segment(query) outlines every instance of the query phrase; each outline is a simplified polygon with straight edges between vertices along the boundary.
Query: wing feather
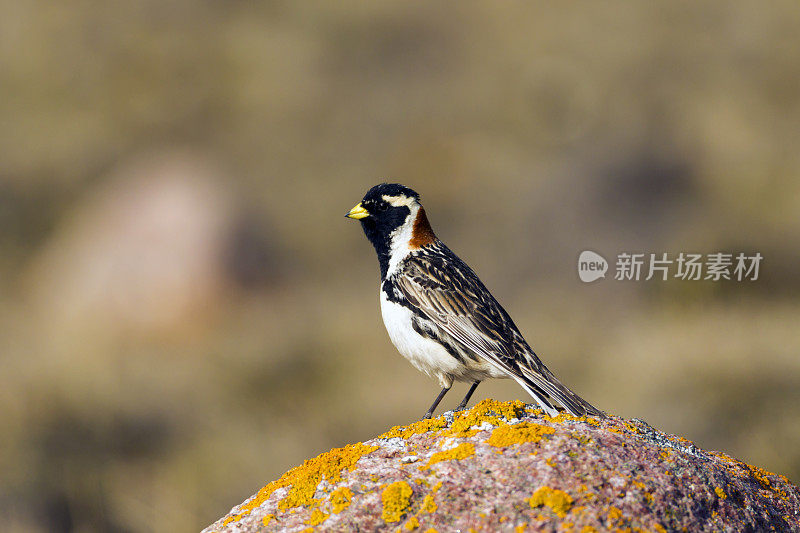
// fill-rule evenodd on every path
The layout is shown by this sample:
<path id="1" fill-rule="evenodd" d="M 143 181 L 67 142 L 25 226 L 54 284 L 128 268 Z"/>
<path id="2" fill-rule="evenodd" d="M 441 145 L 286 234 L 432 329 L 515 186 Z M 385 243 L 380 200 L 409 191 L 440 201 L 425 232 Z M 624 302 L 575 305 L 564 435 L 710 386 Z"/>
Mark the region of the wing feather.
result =
<path id="1" fill-rule="evenodd" d="M 436 248 L 428 253 L 409 256 L 394 279 L 395 286 L 409 303 L 414 306 L 437 327 L 472 352 L 523 386 L 549 414 L 556 413 L 546 396 L 553 398 L 574 415 L 603 414 L 563 385 L 541 362 L 527 344 L 509 316 L 470 268 L 438 241 Z"/>

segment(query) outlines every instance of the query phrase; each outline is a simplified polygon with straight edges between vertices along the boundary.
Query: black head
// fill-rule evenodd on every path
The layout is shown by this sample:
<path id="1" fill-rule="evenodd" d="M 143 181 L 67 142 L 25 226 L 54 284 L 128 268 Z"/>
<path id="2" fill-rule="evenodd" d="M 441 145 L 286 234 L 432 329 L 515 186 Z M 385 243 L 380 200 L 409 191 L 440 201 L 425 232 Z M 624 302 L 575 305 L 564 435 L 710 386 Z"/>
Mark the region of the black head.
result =
<path id="1" fill-rule="evenodd" d="M 385 272 L 391 247 L 392 234 L 400 227 L 414 222 L 408 218 L 420 209 L 419 194 L 409 188 L 399 184 L 391 184 L 383 183 L 373 187 L 366 193 L 361 202 L 352 209 L 346 216 L 360 221 L 365 234 L 377 251 L 383 277 Z"/>

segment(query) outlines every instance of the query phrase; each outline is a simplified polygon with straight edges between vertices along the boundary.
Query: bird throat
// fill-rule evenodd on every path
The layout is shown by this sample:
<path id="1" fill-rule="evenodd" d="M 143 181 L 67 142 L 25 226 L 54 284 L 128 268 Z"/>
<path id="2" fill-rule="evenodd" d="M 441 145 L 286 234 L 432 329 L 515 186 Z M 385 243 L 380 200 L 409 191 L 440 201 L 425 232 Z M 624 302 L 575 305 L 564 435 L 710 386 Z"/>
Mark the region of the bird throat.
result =
<path id="1" fill-rule="evenodd" d="M 409 211 L 406 207 L 406 216 L 401 219 L 398 217 L 393 220 L 381 220 L 377 221 L 370 217 L 362 220 L 362 227 L 369 241 L 373 244 L 378 257 L 382 281 L 392 266 L 400 261 L 411 251 L 419 249 L 435 241 L 436 238 L 431 228 L 424 210 L 421 206 L 417 211 L 413 221 L 408 220 Z"/>

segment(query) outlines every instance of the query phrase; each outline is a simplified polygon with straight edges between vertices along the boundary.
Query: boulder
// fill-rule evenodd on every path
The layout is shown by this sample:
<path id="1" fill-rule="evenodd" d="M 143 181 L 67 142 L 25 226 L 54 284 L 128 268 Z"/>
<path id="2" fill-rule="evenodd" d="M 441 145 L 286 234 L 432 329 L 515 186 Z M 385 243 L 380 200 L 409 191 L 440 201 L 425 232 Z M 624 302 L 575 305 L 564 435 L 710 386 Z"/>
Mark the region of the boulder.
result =
<path id="1" fill-rule="evenodd" d="M 718 452 L 701 450 L 688 440 L 659 432 L 640 420 L 577 418 L 563 413 L 553 418 L 521 402 L 483 401 L 469 410 L 397 427 L 371 440 L 334 449 L 304 463 L 270 483 L 203 532 L 308 531 L 573 531 L 586 533 L 613 530 L 638 532 L 693 531 L 800 531 L 800 490 L 785 478 Z"/>

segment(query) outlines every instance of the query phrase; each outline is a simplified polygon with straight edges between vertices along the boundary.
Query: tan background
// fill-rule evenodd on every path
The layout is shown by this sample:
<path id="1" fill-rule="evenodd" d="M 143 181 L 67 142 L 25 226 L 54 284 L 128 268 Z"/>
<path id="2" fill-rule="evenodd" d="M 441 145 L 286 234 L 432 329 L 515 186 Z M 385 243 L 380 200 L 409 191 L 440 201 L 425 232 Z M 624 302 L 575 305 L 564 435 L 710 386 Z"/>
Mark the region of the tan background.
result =
<path id="1" fill-rule="evenodd" d="M 438 389 L 396 354 L 377 313 L 377 259 L 356 223 L 341 217 L 370 186 L 387 176 L 420 190 L 436 232 L 478 272 L 552 370 L 595 404 L 800 480 L 800 277 L 800 9 L 795 2 L 507 4 L 341 2 L 310 6 L 292 2 L 18 2 L 0 1 L 0 509 L 4 531 L 185 531 L 198 529 L 302 459 L 420 417 Z M 612 258 L 619 252 L 758 252 L 765 257 L 758 282 L 579 282 L 574 268 L 579 252 L 588 248 Z M 481 385 L 475 397 L 526 398 L 513 382 Z M 460 399 L 463 384 L 444 403 L 449 409 Z"/>

